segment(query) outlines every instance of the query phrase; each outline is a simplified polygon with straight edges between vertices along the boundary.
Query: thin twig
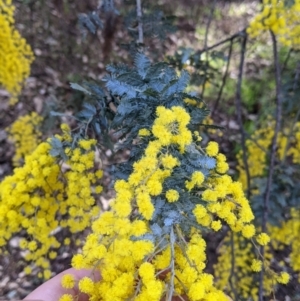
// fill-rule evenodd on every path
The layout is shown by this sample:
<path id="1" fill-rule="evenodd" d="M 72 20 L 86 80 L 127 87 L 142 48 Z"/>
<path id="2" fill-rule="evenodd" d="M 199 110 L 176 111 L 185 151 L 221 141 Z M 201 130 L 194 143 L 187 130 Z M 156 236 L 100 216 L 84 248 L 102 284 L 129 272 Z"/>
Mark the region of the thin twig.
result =
<path id="1" fill-rule="evenodd" d="M 173 227 L 171 227 L 170 240 L 171 259 L 170 265 L 171 273 L 170 281 L 170 285 L 168 293 L 168 297 L 166 299 L 167 301 L 171 301 L 173 296 L 174 290 L 174 286 L 175 268 L 175 252 L 174 248 L 175 240 L 175 236 Z"/>
<path id="2" fill-rule="evenodd" d="M 297 111 L 297 112 L 292 123 L 292 125 L 288 134 L 287 142 L 285 147 L 284 154 L 282 161 L 282 166 L 284 166 L 286 161 L 287 156 L 287 152 L 291 142 L 291 139 L 293 135 L 293 131 L 298 120 L 300 115 L 300 107 Z"/>
<path id="3" fill-rule="evenodd" d="M 275 71 L 276 93 L 276 113 L 275 130 L 274 135 L 272 139 L 270 159 L 269 170 L 264 198 L 263 210 L 262 223 L 262 231 L 266 233 L 267 227 L 268 218 L 269 210 L 269 205 L 274 168 L 277 144 L 277 139 L 280 128 L 282 115 L 282 101 L 281 80 L 280 63 L 279 63 L 277 43 L 276 37 L 274 33 L 270 31 L 273 47 L 273 52 Z M 259 295 L 259 301 L 263 301 L 263 294 L 264 268 L 260 272 Z M 264 257 L 264 246 L 261 246 L 261 253 Z"/>
<path id="4" fill-rule="evenodd" d="M 298 61 L 297 65 L 294 79 L 293 88 L 293 92 L 295 92 L 296 88 L 297 88 L 299 79 L 300 68 L 300 64 Z"/>
<path id="5" fill-rule="evenodd" d="M 294 51 L 292 50 L 294 49 L 290 48 L 286 58 L 285 59 L 285 60 L 282 67 L 281 72 L 282 73 L 284 72 L 288 62 L 291 56 L 291 53 Z"/>
<path id="6" fill-rule="evenodd" d="M 142 13 L 142 9 L 141 0 L 136 0 L 137 17 L 138 25 L 138 44 L 139 46 L 144 44 L 143 30 Z"/>
<path id="7" fill-rule="evenodd" d="M 206 63 L 204 76 L 203 89 L 202 87 L 201 97 L 203 97 L 205 91 L 205 87 L 207 74 L 207 69 L 209 64 L 208 59 L 208 55 L 207 44 L 208 36 L 210 25 L 211 24 L 214 12 L 217 0 L 213 0 L 215 1 L 212 3 L 209 17 L 208 21 L 206 25 L 205 37 L 204 42 L 205 55 Z"/>
<path id="8" fill-rule="evenodd" d="M 246 48 L 247 40 L 247 35 L 245 35 L 242 41 L 241 46 L 240 63 L 239 68 L 239 72 L 237 85 L 236 96 L 236 101 L 237 119 L 239 126 L 241 135 L 241 139 L 243 162 L 246 174 L 247 186 L 247 197 L 249 200 L 250 196 L 250 174 L 248 162 L 247 157 L 246 140 L 245 133 L 243 125 L 242 116 L 242 110 L 241 91 L 243 72 L 245 57 Z"/>
<path id="9" fill-rule="evenodd" d="M 198 51 L 197 52 L 197 53 L 201 53 L 212 50 L 212 49 L 217 48 L 217 47 L 232 41 L 236 39 L 237 38 L 245 36 L 246 32 L 246 28 L 244 28 L 244 29 L 223 40 L 213 45 L 202 49 Z"/>
<path id="10" fill-rule="evenodd" d="M 188 290 L 184 284 L 176 274 L 175 277 L 180 284 L 181 284 L 182 288 L 184 291 L 185 295 L 189 294 L 188 293 Z M 180 297 L 181 299 L 181 296 L 177 295 L 176 296 L 176 297 Z M 182 300 L 187 301 L 185 299 Z"/>
<path id="11" fill-rule="evenodd" d="M 300 108 L 299 108 L 292 122 L 292 124 L 289 131 L 286 145 L 284 151 L 284 153 L 282 161 L 282 166 L 284 166 L 286 161 L 287 153 L 289 146 L 290 145 L 293 132 L 295 125 L 297 122 L 300 115 Z M 300 62 L 298 62 L 296 69 L 296 71 L 293 86 L 293 91 L 295 94 L 296 87 L 297 89 L 297 84 L 299 79 L 300 67 Z"/>
<path id="12" fill-rule="evenodd" d="M 230 288 L 234 295 L 234 297 L 235 301 L 238 301 L 238 296 L 233 283 L 233 280 L 235 276 L 235 261 L 234 244 L 234 234 L 232 230 L 231 232 L 230 242 L 231 248 L 231 269 L 229 279 Z"/>
<path id="13" fill-rule="evenodd" d="M 245 137 L 246 136 L 248 140 L 252 141 L 256 146 L 266 154 L 268 154 L 268 150 L 266 149 L 262 146 L 254 139 L 253 139 L 251 135 L 247 133 L 245 133 Z"/>
<path id="14" fill-rule="evenodd" d="M 176 295 L 176 297 L 183 301 L 186 301 L 184 298 L 179 295 Z"/>
<path id="15" fill-rule="evenodd" d="M 213 118 L 215 112 L 219 104 L 219 102 L 221 98 L 223 92 L 224 86 L 225 86 L 228 75 L 231 58 L 233 46 L 233 40 L 231 40 L 230 43 L 228 54 L 227 62 L 226 67 L 226 69 L 222 79 L 222 84 L 217 97 L 216 101 L 212 110 L 211 117 Z"/>

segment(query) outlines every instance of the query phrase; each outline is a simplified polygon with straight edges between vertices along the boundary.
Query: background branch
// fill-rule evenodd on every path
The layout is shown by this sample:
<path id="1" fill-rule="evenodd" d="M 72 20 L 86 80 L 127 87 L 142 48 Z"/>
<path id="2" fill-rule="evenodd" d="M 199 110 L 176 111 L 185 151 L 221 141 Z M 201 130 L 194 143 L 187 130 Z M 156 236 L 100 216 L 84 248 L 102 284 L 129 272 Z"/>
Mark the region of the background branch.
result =
<path id="1" fill-rule="evenodd" d="M 205 36 L 204 42 L 205 56 L 206 63 L 204 76 L 203 89 L 202 87 L 201 97 L 203 97 L 205 91 L 205 87 L 207 74 L 208 64 L 209 66 L 208 57 L 208 52 L 207 47 L 208 35 L 210 26 L 213 16 L 216 5 L 217 0 L 214 0 L 214 2 L 212 4 L 208 21 L 206 25 Z"/>
<path id="2" fill-rule="evenodd" d="M 284 72 L 287 66 L 289 60 L 293 51 L 292 47 L 291 49 L 289 49 L 288 53 L 285 59 L 282 67 L 281 72 L 282 73 Z"/>
<path id="3" fill-rule="evenodd" d="M 281 72 L 279 60 L 278 55 L 278 50 L 276 37 L 272 31 L 270 31 L 272 41 L 274 62 L 275 70 L 276 96 L 276 115 L 274 136 L 273 136 L 272 140 L 270 157 L 269 170 L 264 198 L 263 208 L 262 225 L 262 232 L 267 232 L 267 227 L 271 189 L 273 179 L 274 167 L 277 145 L 277 139 L 280 128 L 282 115 L 282 102 L 281 79 Z M 260 274 L 259 293 L 259 301 L 263 301 L 263 284 L 264 270 L 263 268 Z M 261 246 L 261 253 L 264 257 L 264 246 Z"/>
<path id="4" fill-rule="evenodd" d="M 239 125 L 241 136 L 241 143 L 243 155 L 242 157 L 245 170 L 246 174 L 247 186 L 247 197 L 249 200 L 250 196 L 250 176 L 249 167 L 247 159 L 246 138 L 246 137 L 243 125 L 242 114 L 242 108 L 241 93 L 242 81 L 244 64 L 245 58 L 247 39 L 247 36 L 246 34 L 242 40 L 241 45 L 240 61 L 238 78 L 236 94 L 235 102 L 237 115 L 237 120 Z"/>
<path id="5" fill-rule="evenodd" d="M 234 283 L 235 273 L 235 260 L 234 243 L 234 233 L 235 232 L 231 231 L 230 241 L 231 257 L 231 267 L 229 279 L 230 288 L 234 295 L 234 300 L 237 301 L 238 301 L 238 295 L 234 285 L 235 281 Z"/>
<path id="6" fill-rule="evenodd" d="M 287 154 L 291 141 L 294 129 L 297 122 L 299 118 L 300 114 L 300 107 L 299 107 L 291 124 L 287 138 L 287 142 L 285 147 L 284 152 L 282 163 L 282 166 L 284 166 L 286 162 Z M 300 71 L 300 62 L 298 62 L 297 65 L 295 73 L 294 81 L 293 86 L 293 93 L 295 93 L 297 88 L 299 79 Z"/>
<path id="7" fill-rule="evenodd" d="M 136 0 L 137 17 L 138 25 L 138 44 L 140 45 L 144 44 L 143 28 L 142 15 L 142 9 L 141 0 Z"/>
<path id="8" fill-rule="evenodd" d="M 225 39 L 220 41 L 215 44 L 211 45 L 213 46 L 206 47 L 198 51 L 201 53 L 206 52 L 204 51 L 209 51 L 222 45 L 232 41 L 239 37 L 244 36 L 246 33 L 246 28 L 242 30 Z"/>
<path id="9" fill-rule="evenodd" d="M 216 110 L 219 104 L 219 102 L 221 98 L 223 92 L 224 86 L 225 86 L 228 75 L 231 58 L 232 54 L 233 44 L 233 39 L 232 41 L 231 39 L 229 48 L 227 61 L 226 68 L 224 75 L 223 75 L 221 87 L 219 91 L 218 96 L 215 103 L 213 108 L 212 110 L 211 117 L 213 117 Z"/>

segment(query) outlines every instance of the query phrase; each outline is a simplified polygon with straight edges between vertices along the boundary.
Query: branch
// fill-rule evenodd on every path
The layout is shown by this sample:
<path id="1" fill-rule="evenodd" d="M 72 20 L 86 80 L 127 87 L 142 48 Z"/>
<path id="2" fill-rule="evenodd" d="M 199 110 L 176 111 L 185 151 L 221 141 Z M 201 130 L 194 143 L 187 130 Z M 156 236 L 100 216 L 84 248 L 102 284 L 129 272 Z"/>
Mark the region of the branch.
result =
<path id="1" fill-rule="evenodd" d="M 223 40 L 211 46 L 205 48 L 198 51 L 198 53 L 202 53 L 206 51 L 213 50 L 211 49 L 217 48 L 217 47 L 232 41 L 236 39 L 237 38 L 242 37 L 246 35 L 246 28 L 244 28 L 244 29 Z"/>
<path id="2" fill-rule="evenodd" d="M 284 72 L 287 66 L 289 60 L 293 51 L 292 47 L 290 50 L 289 48 L 289 51 L 286 57 L 282 67 L 281 72 L 282 73 Z"/>
<path id="3" fill-rule="evenodd" d="M 144 44 L 143 30 L 142 15 L 142 11 L 141 0 L 136 0 L 137 12 L 138 29 L 138 44 L 140 45 Z"/>
<path id="4" fill-rule="evenodd" d="M 284 166 L 286 161 L 288 148 L 289 148 L 295 125 L 296 125 L 297 122 L 300 115 L 300 106 L 292 122 L 292 124 L 289 131 L 286 145 L 284 151 L 283 159 L 282 162 L 282 166 Z M 297 64 L 294 81 L 293 86 L 293 93 L 297 92 L 296 91 L 297 85 L 299 79 L 300 67 L 300 62 L 297 63 Z"/>
<path id="5" fill-rule="evenodd" d="M 207 43 L 209 30 L 215 8 L 217 0 L 214 0 L 214 2 L 212 4 L 209 17 L 208 21 L 206 25 L 205 38 L 204 43 L 204 47 L 206 50 L 204 51 L 207 51 Z"/>
<path id="6" fill-rule="evenodd" d="M 205 37 L 204 42 L 205 53 L 206 65 L 204 76 L 204 79 L 203 86 L 201 94 L 201 99 L 203 96 L 205 91 L 205 87 L 207 74 L 207 69 L 209 64 L 208 60 L 208 56 L 207 43 L 209 30 L 215 8 L 217 0 L 214 0 L 214 1 L 212 4 L 208 21 L 206 25 Z"/>
<path id="7" fill-rule="evenodd" d="M 171 229 L 170 237 L 170 241 L 171 259 L 170 266 L 171 270 L 170 283 L 168 294 L 168 295 L 166 298 L 167 301 L 172 301 L 172 299 L 174 291 L 174 287 L 175 269 L 175 252 L 174 248 L 175 240 L 175 236 L 173 226 Z"/>
<path id="8" fill-rule="evenodd" d="M 269 210 L 269 205 L 274 168 L 277 144 L 277 139 L 280 128 L 281 121 L 282 115 L 282 103 L 281 78 L 280 65 L 278 55 L 277 41 L 274 32 L 270 31 L 273 47 L 273 53 L 275 69 L 276 94 L 276 117 L 275 130 L 274 135 L 272 139 L 270 159 L 269 170 L 264 198 L 263 208 L 262 227 L 262 231 L 266 233 L 267 227 L 268 218 Z M 264 270 L 263 268 L 260 274 L 259 293 L 259 301 L 263 301 L 263 284 Z M 262 245 L 261 250 L 262 257 L 264 255 L 264 248 Z"/>
<path id="9" fill-rule="evenodd" d="M 241 136 L 241 140 L 243 156 L 243 162 L 246 174 L 247 182 L 247 197 L 249 200 L 250 196 L 250 176 L 249 167 L 247 159 L 246 139 L 246 135 L 244 130 L 242 118 L 242 110 L 241 91 L 242 81 L 244 64 L 247 40 L 247 34 L 242 40 L 240 57 L 240 61 L 238 78 L 236 94 L 236 101 L 235 101 L 237 113 L 237 120 L 239 125 Z"/>
<path id="10" fill-rule="evenodd" d="M 234 300 L 237 301 L 238 301 L 238 296 L 233 283 L 233 279 L 235 276 L 235 260 L 234 243 L 234 234 L 232 230 L 231 233 L 230 241 L 231 249 L 231 269 L 229 279 L 230 288 L 232 292 L 234 295 Z"/>
<path id="11" fill-rule="evenodd" d="M 300 64 L 298 61 L 296 68 L 294 80 L 293 87 L 293 91 L 295 94 L 296 87 L 297 89 L 299 79 L 300 71 Z"/>
<path id="12" fill-rule="evenodd" d="M 216 101 L 212 110 L 211 117 L 213 118 L 215 112 L 219 104 L 219 102 L 221 98 L 225 84 L 226 84 L 227 77 L 228 75 L 231 58 L 232 54 L 233 44 L 233 40 L 231 40 L 230 43 L 228 55 L 226 67 L 226 69 L 222 79 L 222 84 L 218 94 Z"/>

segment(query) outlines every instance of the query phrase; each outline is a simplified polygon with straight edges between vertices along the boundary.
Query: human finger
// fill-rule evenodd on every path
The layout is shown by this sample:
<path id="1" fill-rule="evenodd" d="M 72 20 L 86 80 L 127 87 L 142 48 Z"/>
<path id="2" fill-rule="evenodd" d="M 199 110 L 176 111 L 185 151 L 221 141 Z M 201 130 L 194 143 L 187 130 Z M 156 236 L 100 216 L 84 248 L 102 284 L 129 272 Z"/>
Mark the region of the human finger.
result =
<path id="1" fill-rule="evenodd" d="M 71 268 L 57 275 L 40 286 L 28 295 L 23 301 L 27 300 L 27 301 L 31 300 L 54 301 L 58 301 L 60 297 L 64 294 L 70 294 L 75 297 L 79 292 L 77 286 L 74 287 L 74 289 L 64 289 L 61 284 L 61 280 L 64 275 L 69 274 L 73 275 L 77 284 L 80 279 L 86 276 L 88 277 L 91 276 L 91 270 L 84 270 L 86 269 L 76 270 Z M 88 301 L 88 296 L 84 294 L 80 293 L 79 301 Z"/>

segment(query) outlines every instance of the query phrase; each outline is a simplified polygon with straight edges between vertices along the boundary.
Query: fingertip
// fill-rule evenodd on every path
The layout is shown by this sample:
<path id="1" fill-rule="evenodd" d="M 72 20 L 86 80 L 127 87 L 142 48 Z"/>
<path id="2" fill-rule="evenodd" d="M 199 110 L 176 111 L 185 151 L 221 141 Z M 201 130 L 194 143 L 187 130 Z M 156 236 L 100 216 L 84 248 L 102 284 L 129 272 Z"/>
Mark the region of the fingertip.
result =
<path id="1" fill-rule="evenodd" d="M 36 300 L 48 301 L 58 301 L 60 297 L 64 294 L 70 294 L 75 297 L 79 293 L 77 285 L 74 289 L 64 289 L 61 285 L 61 280 L 64 275 L 69 274 L 73 275 L 75 279 L 76 283 L 84 277 L 90 277 L 98 282 L 100 279 L 100 274 L 95 271 L 85 269 L 77 270 L 73 268 L 64 271 L 57 275 L 40 286 L 30 293 L 27 297 L 22 300 L 27 301 L 31 300 L 38 301 Z M 80 301 L 88 300 L 88 296 L 84 294 L 80 294 Z"/>

